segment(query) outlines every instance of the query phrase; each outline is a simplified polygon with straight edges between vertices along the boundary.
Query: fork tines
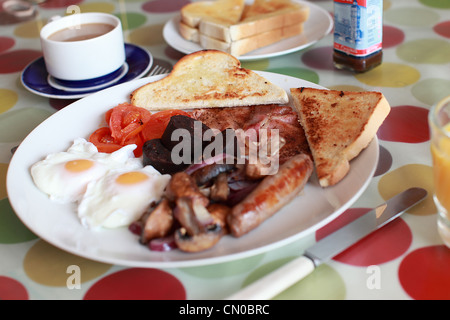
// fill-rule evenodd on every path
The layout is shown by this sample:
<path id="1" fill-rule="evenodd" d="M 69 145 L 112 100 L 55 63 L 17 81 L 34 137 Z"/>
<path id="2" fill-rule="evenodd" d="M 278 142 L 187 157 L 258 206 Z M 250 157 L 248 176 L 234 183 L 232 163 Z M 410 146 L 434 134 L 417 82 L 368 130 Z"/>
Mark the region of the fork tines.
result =
<path id="1" fill-rule="evenodd" d="M 164 67 L 159 65 L 155 65 L 150 72 L 149 75 L 150 76 L 158 75 L 162 74 L 169 73 L 170 70 Z"/>

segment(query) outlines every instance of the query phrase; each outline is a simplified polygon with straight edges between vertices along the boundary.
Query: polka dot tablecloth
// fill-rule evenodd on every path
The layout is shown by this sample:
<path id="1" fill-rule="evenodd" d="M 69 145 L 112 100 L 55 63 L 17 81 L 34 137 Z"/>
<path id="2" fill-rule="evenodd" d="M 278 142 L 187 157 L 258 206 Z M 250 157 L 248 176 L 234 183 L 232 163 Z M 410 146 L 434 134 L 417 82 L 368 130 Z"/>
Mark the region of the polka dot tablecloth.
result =
<path id="1" fill-rule="evenodd" d="M 328 35 L 306 50 L 268 59 L 243 62 L 243 66 L 250 69 L 270 71 L 300 78 L 331 89 L 348 90 L 374 90 L 383 92 L 392 107 L 392 111 L 379 130 L 380 160 L 374 176 L 365 192 L 352 206 L 334 221 L 302 239 L 281 248 L 244 259 L 207 266 L 163 269 L 126 267 L 92 261 L 64 252 L 40 239 L 24 226 L 15 214 L 9 202 L 6 189 L 6 175 L 13 150 L 40 122 L 74 101 L 42 97 L 29 92 L 21 85 L 20 74 L 28 64 L 41 56 L 39 31 L 50 16 L 63 15 L 70 5 L 76 5 L 84 12 L 94 11 L 112 13 L 122 20 L 126 41 L 146 48 L 160 61 L 173 65 L 183 54 L 168 46 L 162 36 L 163 25 L 189 0 L 120 1 L 48 0 L 36 6 L 36 12 L 30 17 L 15 18 L 0 8 L 0 204 L 0 299 L 138 299 L 191 300 L 222 299 L 299 255 L 308 246 L 398 192 L 412 186 L 420 186 L 433 193 L 427 115 L 431 105 L 450 93 L 450 0 L 384 0 L 383 64 L 367 73 L 356 75 L 346 71 L 334 70 L 332 63 L 332 34 Z M 450 299 L 450 250 L 445 247 L 436 230 L 436 208 L 429 195 L 426 200 L 392 223 L 370 235 L 318 268 L 309 276 L 278 295 L 273 299 Z M 332 14 L 334 5 L 328 0 L 311 1 Z M 81 281 L 72 281 L 71 276 L 81 270 Z"/>

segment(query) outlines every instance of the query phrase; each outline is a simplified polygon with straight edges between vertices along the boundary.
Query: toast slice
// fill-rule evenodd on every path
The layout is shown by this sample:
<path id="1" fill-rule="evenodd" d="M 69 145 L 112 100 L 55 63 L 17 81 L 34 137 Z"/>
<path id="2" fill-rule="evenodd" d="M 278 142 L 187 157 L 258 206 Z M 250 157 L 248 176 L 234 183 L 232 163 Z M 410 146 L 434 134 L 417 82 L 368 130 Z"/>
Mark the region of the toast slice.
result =
<path id="1" fill-rule="evenodd" d="M 180 21 L 178 26 L 178 30 L 181 36 L 186 40 L 198 43 L 200 42 L 200 34 L 198 29 L 190 26 L 181 21 Z"/>
<path id="2" fill-rule="evenodd" d="M 239 60 L 230 54 L 216 50 L 203 50 L 186 55 L 175 64 L 170 74 L 162 79 L 142 86 L 131 93 L 131 103 L 136 106 L 145 108 L 149 110 L 186 109 L 214 107 L 226 107 L 271 104 L 285 104 L 290 101 L 285 90 L 273 84 L 263 77 L 250 70 L 242 68 Z"/>
<path id="3" fill-rule="evenodd" d="M 226 25 L 234 24 L 240 21 L 245 5 L 245 0 L 217 0 L 215 1 L 200 1 L 191 3 L 184 6 L 180 9 L 181 17 L 181 21 L 188 26 L 195 28 L 199 25 L 200 21 L 205 20 L 214 20 L 222 23 Z"/>
<path id="4" fill-rule="evenodd" d="M 232 42 L 226 42 L 207 36 L 203 34 L 199 34 L 201 46 L 206 49 L 215 49 L 224 51 L 236 56 L 236 57 L 280 41 L 293 36 L 301 34 L 303 31 L 303 24 L 293 24 L 295 25 L 286 26 L 261 33 Z"/>
<path id="5" fill-rule="evenodd" d="M 295 108 L 299 116 L 299 120 L 304 130 L 314 160 L 317 176 L 322 187 L 326 187 L 334 185 L 343 179 L 350 169 L 350 161 L 358 155 L 374 138 L 378 129 L 390 111 L 390 105 L 381 92 L 353 92 L 308 88 L 291 88 L 291 93 Z"/>
<path id="6" fill-rule="evenodd" d="M 309 7 L 286 0 L 256 0 L 252 5 L 246 6 L 241 19 L 238 23 L 232 24 L 226 24 L 221 21 L 212 19 L 204 19 L 199 22 L 199 33 L 226 42 L 232 42 L 262 33 L 296 24 L 302 24 L 309 18 Z"/>

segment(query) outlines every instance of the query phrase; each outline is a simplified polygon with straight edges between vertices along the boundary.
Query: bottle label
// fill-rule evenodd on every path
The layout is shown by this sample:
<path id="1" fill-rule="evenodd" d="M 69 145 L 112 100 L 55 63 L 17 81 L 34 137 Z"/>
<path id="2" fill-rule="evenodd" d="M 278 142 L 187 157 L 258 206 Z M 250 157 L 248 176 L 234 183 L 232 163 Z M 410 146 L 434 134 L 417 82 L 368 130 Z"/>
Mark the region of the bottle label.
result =
<path id="1" fill-rule="evenodd" d="M 358 57 L 364 57 L 382 49 L 382 10 L 383 0 L 334 0 L 334 19 L 335 23 L 334 34 L 334 49 Z"/>

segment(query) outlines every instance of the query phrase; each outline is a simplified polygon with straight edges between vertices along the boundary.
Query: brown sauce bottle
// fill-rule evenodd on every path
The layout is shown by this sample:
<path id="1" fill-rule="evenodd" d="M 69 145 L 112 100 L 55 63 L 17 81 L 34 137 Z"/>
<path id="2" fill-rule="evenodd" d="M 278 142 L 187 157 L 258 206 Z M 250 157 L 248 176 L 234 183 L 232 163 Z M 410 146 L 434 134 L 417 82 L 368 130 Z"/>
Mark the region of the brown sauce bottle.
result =
<path id="1" fill-rule="evenodd" d="M 346 69 L 355 72 L 365 72 L 381 64 L 383 55 L 382 48 L 382 10 L 383 0 L 334 0 L 334 16 L 335 20 L 333 62 L 335 67 L 339 69 Z"/>
<path id="2" fill-rule="evenodd" d="M 368 56 L 359 58 L 336 50 L 334 50 L 333 54 L 333 58 L 334 66 L 339 69 L 344 69 L 360 73 L 368 71 L 373 68 L 381 64 L 383 54 L 382 49 Z"/>

